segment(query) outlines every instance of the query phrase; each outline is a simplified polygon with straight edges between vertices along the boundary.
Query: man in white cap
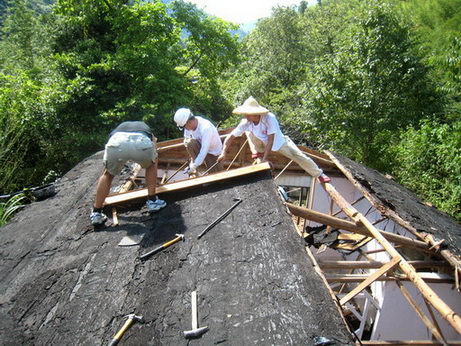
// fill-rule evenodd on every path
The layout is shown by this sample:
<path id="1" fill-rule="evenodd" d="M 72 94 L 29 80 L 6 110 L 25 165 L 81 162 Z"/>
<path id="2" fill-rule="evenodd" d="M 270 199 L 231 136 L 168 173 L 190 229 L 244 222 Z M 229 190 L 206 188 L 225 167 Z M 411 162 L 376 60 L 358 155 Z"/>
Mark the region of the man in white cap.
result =
<path id="1" fill-rule="evenodd" d="M 121 123 L 116 129 L 111 132 L 109 140 L 105 147 L 104 158 L 103 158 L 105 169 L 98 182 L 95 200 L 90 218 L 91 221 L 94 226 L 101 226 L 106 222 L 107 217 L 103 212 L 103 204 L 109 192 L 114 176 L 120 173 L 124 165 L 128 161 L 133 161 L 141 165 L 146 171 L 146 180 L 148 187 L 148 198 L 146 205 L 149 212 L 155 212 L 166 206 L 166 202 L 160 199 L 156 196 L 157 162 L 157 153 L 155 139 L 151 130 L 148 125 L 140 121 L 129 121 Z"/>
<path id="2" fill-rule="evenodd" d="M 195 174 L 199 166 L 205 164 L 206 168 L 210 169 L 210 173 L 221 171 L 223 167 L 221 163 L 216 161 L 222 150 L 222 143 L 218 132 L 215 126 L 210 121 L 199 116 L 194 116 L 190 109 L 186 108 L 179 108 L 174 115 L 174 120 L 179 128 L 184 131 L 184 144 L 191 158 L 191 161 L 187 170 L 187 172 L 191 175 Z"/>
<path id="3" fill-rule="evenodd" d="M 245 117 L 231 133 L 226 138 L 224 142 L 224 147 L 218 159 L 221 162 L 225 157 L 226 153 L 234 138 L 246 133 L 253 158 L 263 162 L 267 161 L 271 151 L 277 152 L 283 155 L 297 163 L 310 175 L 319 179 L 320 182 L 325 183 L 331 181 L 316 164 L 313 160 L 306 156 L 293 142 L 289 137 L 282 134 L 279 124 L 274 114 L 267 109 L 261 106 L 253 97 L 249 97 L 242 105 L 233 110 L 233 114 L 239 114 Z"/>

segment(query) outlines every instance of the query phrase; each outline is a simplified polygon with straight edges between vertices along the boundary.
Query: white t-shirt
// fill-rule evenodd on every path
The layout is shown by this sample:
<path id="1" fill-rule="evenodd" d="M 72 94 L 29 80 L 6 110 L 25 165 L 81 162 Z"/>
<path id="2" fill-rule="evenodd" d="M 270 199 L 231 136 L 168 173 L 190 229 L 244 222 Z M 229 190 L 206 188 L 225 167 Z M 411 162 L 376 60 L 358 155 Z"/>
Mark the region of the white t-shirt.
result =
<path id="1" fill-rule="evenodd" d="M 256 125 L 252 122 L 246 119 L 242 119 L 238 126 L 229 134 L 237 137 L 241 136 L 243 133 L 248 131 L 252 133 L 265 144 L 269 143 L 268 142 L 268 135 L 275 134 L 274 139 L 273 145 L 271 149 L 272 151 L 276 151 L 280 149 L 285 142 L 285 138 L 280 129 L 278 121 L 273 113 L 267 113 L 266 115 L 262 115 L 260 120 L 258 124 Z"/>
<path id="2" fill-rule="evenodd" d="M 201 144 L 201 148 L 199 154 L 194 161 L 194 165 L 199 166 L 203 163 L 207 154 L 211 154 L 217 156 L 221 154 L 222 148 L 222 143 L 218 132 L 216 128 L 210 121 L 199 116 L 194 117 L 199 122 L 195 131 L 190 131 L 184 128 L 184 138 L 192 138 L 197 140 Z"/>

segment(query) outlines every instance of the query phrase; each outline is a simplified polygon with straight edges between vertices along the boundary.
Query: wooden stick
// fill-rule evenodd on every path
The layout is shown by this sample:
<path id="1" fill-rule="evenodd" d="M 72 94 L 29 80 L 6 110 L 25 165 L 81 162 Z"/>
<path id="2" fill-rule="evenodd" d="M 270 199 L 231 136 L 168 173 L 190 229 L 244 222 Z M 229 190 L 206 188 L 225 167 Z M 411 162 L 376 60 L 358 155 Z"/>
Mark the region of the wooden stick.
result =
<path id="1" fill-rule="evenodd" d="M 364 227 L 349 221 L 318 212 L 289 203 L 285 203 L 288 207 L 291 213 L 292 213 L 296 216 L 301 216 L 305 218 L 322 224 L 329 225 L 335 228 L 341 229 L 355 233 L 361 234 L 367 236 L 372 236 L 370 232 Z M 380 231 L 381 234 L 387 239 L 395 243 L 415 248 L 428 248 L 429 246 L 424 242 L 395 234 L 390 232 Z"/>
<path id="2" fill-rule="evenodd" d="M 369 275 L 363 274 L 351 274 L 353 275 L 345 274 L 324 274 L 328 282 L 356 283 L 359 283 L 367 279 Z M 409 281 L 411 280 L 408 276 L 404 275 L 399 275 L 398 277 L 394 276 L 382 276 L 375 281 L 393 281 L 398 280 L 405 281 Z M 448 283 L 453 284 L 453 278 L 441 277 L 439 278 L 425 278 L 424 281 L 431 283 Z"/>
<path id="3" fill-rule="evenodd" d="M 164 185 L 170 181 L 175 175 L 189 163 L 189 160 L 188 160 L 182 164 L 169 178 L 165 181 L 163 185 Z"/>
<path id="4" fill-rule="evenodd" d="M 241 147 L 239 151 L 237 153 L 234 158 L 231 162 L 226 170 L 227 171 L 229 170 L 241 152 L 248 141 L 248 138 L 247 138 L 244 143 Z"/>
<path id="5" fill-rule="evenodd" d="M 198 177 L 193 179 L 189 179 L 159 186 L 156 190 L 157 194 L 165 193 L 182 190 L 208 183 L 212 183 L 217 181 L 221 181 L 269 170 L 270 168 L 269 164 L 266 162 L 261 164 L 235 169 L 229 172 L 221 172 L 210 175 Z M 106 206 L 144 199 L 147 197 L 147 188 L 136 190 L 120 194 L 114 194 L 107 197 L 104 204 Z"/>
<path id="6" fill-rule="evenodd" d="M 385 265 L 385 263 L 376 261 L 327 261 L 319 260 L 318 262 L 320 266 L 324 269 L 377 269 Z M 447 262 L 441 261 L 409 261 L 407 262 L 416 268 L 435 267 L 446 267 L 450 265 Z"/>
<path id="7" fill-rule="evenodd" d="M 115 207 L 113 207 L 112 210 L 112 217 L 113 223 L 112 221 L 112 226 L 118 226 L 119 224 L 118 216 L 117 215 L 117 211 Z"/>
<path id="8" fill-rule="evenodd" d="M 343 297 L 340 301 L 340 305 L 344 305 L 351 299 L 354 297 L 388 271 L 390 270 L 399 263 L 401 259 L 395 257 L 390 261 L 384 265 L 378 270 L 373 273 L 362 282 L 355 288 Z"/>
<path id="9" fill-rule="evenodd" d="M 403 295 L 407 300 L 409 303 L 413 308 L 424 324 L 429 330 L 441 343 L 445 345 L 445 341 L 443 337 L 437 329 L 427 317 L 421 310 L 416 302 L 413 298 L 410 293 L 399 280 L 396 280 L 396 284 L 400 289 Z"/>
<path id="10" fill-rule="evenodd" d="M 336 166 L 346 177 L 367 199 L 370 203 L 374 205 L 377 210 L 380 210 L 381 214 L 386 215 L 398 224 L 406 229 L 418 238 L 432 246 L 437 243 L 431 234 L 420 232 L 408 222 L 404 220 L 393 210 L 385 206 L 356 180 L 349 170 L 341 164 L 331 152 L 327 151 L 325 152 L 331 160 L 336 164 Z M 461 261 L 458 256 L 454 255 L 447 249 L 440 249 L 436 246 L 437 250 L 439 250 L 440 255 L 444 258 L 461 273 Z"/>
<path id="11" fill-rule="evenodd" d="M 291 164 L 293 161 L 292 159 L 282 170 L 274 179 L 274 181 L 278 179 L 285 171 Z"/>
<path id="12" fill-rule="evenodd" d="M 406 341 L 402 340 L 396 340 L 382 341 L 376 340 L 378 341 L 360 341 L 360 343 L 356 343 L 356 345 L 380 346 L 399 346 L 418 345 L 416 346 L 442 345 L 444 345 L 437 341 L 427 340 L 410 340 Z M 454 341 L 448 341 L 448 344 L 453 346 L 457 345 L 461 345 L 461 341 L 456 341 L 452 340 Z"/>
<path id="13" fill-rule="evenodd" d="M 424 281 L 410 264 L 406 261 L 380 232 L 360 213 L 343 198 L 330 183 L 323 184 L 325 189 L 335 201 L 343 210 L 357 224 L 365 226 L 373 236 L 386 250 L 392 258 L 400 258 L 399 267 L 415 285 L 422 294 L 428 301 L 453 328 L 459 333 L 461 333 L 461 317 L 446 304 Z"/>
<path id="14" fill-rule="evenodd" d="M 442 340 L 440 340 L 446 343 L 446 341 L 445 337 L 444 337 L 440 327 L 435 316 L 432 308 L 428 302 L 424 299 L 423 299 L 428 310 L 431 316 L 433 324 L 441 336 Z"/>

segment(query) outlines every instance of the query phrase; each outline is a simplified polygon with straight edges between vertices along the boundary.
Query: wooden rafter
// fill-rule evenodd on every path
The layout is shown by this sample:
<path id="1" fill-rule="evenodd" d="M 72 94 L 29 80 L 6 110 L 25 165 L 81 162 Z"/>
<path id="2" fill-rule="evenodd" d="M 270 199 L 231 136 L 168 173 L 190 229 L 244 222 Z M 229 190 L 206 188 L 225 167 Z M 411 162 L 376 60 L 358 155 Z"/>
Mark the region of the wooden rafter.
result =
<path id="1" fill-rule="evenodd" d="M 352 283 L 358 283 L 364 280 L 370 276 L 366 274 L 334 274 L 326 273 L 325 276 L 328 282 L 333 283 L 333 282 Z M 445 275 L 438 278 L 430 277 L 432 278 L 424 278 L 425 281 L 429 283 L 448 283 L 452 284 L 454 279 Z M 411 281 L 411 278 L 405 275 L 391 276 L 384 276 L 379 277 L 376 281 L 394 281 L 398 280 L 405 281 Z"/>
<path id="2" fill-rule="evenodd" d="M 345 200 L 330 183 L 325 183 L 324 188 L 328 193 L 348 216 L 358 225 L 366 227 L 373 236 L 386 250 L 392 258 L 400 258 L 399 268 L 404 272 L 426 299 L 440 314 L 458 333 L 461 333 L 461 317 L 447 305 L 419 275 L 416 271 L 400 254 L 389 242 L 371 223 L 368 219 Z"/>
<path id="3" fill-rule="evenodd" d="M 344 305 L 350 300 L 375 281 L 394 267 L 399 263 L 401 259 L 396 257 L 391 259 L 391 260 L 376 271 L 372 273 L 362 282 L 356 287 L 348 293 L 344 297 L 340 299 L 340 305 Z"/>
<path id="4" fill-rule="evenodd" d="M 374 261 L 333 261 L 319 260 L 318 263 L 322 269 L 376 269 L 381 267 L 386 263 Z M 446 267 L 450 265 L 444 261 L 409 261 L 407 262 L 416 268 Z"/>
<path id="5" fill-rule="evenodd" d="M 296 216 L 300 216 L 306 219 L 336 228 L 368 236 L 372 236 L 372 235 L 367 228 L 352 222 L 332 216 L 305 208 L 289 203 L 285 203 L 291 212 Z M 379 232 L 388 240 L 401 245 L 414 248 L 422 248 L 427 249 L 430 247 L 425 242 L 398 235 L 393 233 L 387 232 L 380 230 Z"/>
<path id="6" fill-rule="evenodd" d="M 268 162 L 256 165 L 237 169 L 226 172 L 222 172 L 176 182 L 157 187 L 156 191 L 158 194 L 182 190 L 197 186 L 204 184 L 231 179 L 237 177 L 268 170 L 270 169 Z M 111 195 L 106 198 L 105 203 L 106 206 L 147 198 L 147 190 L 146 188 L 119 194 Z"/>
<path id="7" fill-rule="evenodd" d="M 346 177 L 368 200 L 381 214 L 387 216 L 419 238 L 431 246 L 434 246 L 436 250 L 440 250 L 439 253 L 443 257 L 454 267 L 461 271 L 461 260 L 447 249 L 440 249 L 436 241 L 431 234 L 419 232 L 408 222 L 404 220 L 394 211 L 386 207 L 374 196 L 358 182 L 347 168 L 343 166 L 335 156 L 330 151 L 325 151 L 329 158 L 335 163 L 337 167 Z"/>

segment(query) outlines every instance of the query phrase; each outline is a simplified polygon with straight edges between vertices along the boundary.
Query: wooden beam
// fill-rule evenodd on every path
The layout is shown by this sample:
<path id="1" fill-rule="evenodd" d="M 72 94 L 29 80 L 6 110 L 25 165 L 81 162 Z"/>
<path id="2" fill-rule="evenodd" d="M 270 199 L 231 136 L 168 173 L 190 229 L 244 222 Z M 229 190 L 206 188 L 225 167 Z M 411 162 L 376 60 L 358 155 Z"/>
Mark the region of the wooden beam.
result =
<path id="1" fill-rule="evenodd" d="M 340 163 L 332 153 L 328 151 L 325 151 L 329 158 L 334 162 L 337 167 L 346 177 L 367 199 L 381 214 L 387 216 L 409 231 L 414 235 L 431 246 L 436 246 L 437 242 L 431 234 L 419 232 L 408 222 L 404 220 L 393 210 L 383 205 L 381 201 L 374 196 L 356 180 L 350 171 Z M 461 273 L 461 261 L 459 257 L 451 253 L 449 250 L 436 247 L 442 257 L 446 259 L 449 263 Z"/>
<path id="2" fill-rule="evenodd" d="M 421 310 L 418 305 L 404 285 L 398 280 L 397 279 L 396 283 L 404 297 L 406 298 L 409 303 L 413 308 L 426 327 L 437 339 L 440 342 L 445 345 L 446 344 L 444 339 L 440 332 Z"/>
<path id="3" fill-rule="evenodd" d="M 362 274 L 333 274 L 325 273 L 325 277 L 329 283 L 336 282 L 350 283 L 354 283 L 361 282 L 367 278 L 368 278 L 368 275 Z M 408 281 L 412 280 L 406 275 L 400 275 L 398 276 L 383 276 L 379 277 L 376 281 L 394 281 L 399 280 L 404 281 Z M 437 278 L 424 278 L 425 281 L 431 283 L 448 283 L 452 284 L 454 280 L 450 277 L 445 276 Z"/>
<path id="4" fill-rule="evenodd" d="M 268 162 L 256 165 L 233 170 L 226 172 L 220 172 L 199 177 L 175 182 L 157 187 L 156 192 L 159 194 L 182 190 L 201 185 L 230 179 L 255 173 L 265 171 L 270 169 Z M 140 189 L 124 193 L 111 195 L 107 197 L 104 204 L 105 206 L 143 199 L 147 198 L 147 189 Z"/>
<path id="5" fill-rule="evenodd" d="M 350 300 L 375 281 L 390 270 L 400 262 L 400 258 L 394 258 L 390 259 L 392 260 L 385 264 L 381 268 L 374 272 L 356 287 L 340 300 L 340 305 L 344 305 Z"/>
<path id="6" fill-rule="evenodd" d="M 319 223 L 332 226 L 332 227 L 368 236 L 373 236 L 368 230 L 367 228 L 358 225 L 352 222 L 322 213 L 305 208 L 289 203 L 285 203 L 291 212 L 296 216 L 300 216 L 306 219 Z M 379 231 L 385 238 L 397 244 L 404 245 L 408 247 L 427 249 L 429 246 L 424 242 L 395 234 L 393 233 L 383 231 Z"/>
<path id="7" fill-rule="evenodd" d="M 322 185 L 329 194 L 347 215 L 358 224 L 363 225 L 386 250 L 392 258 L 400 258 L 399 268 L 404 272 L 426 299 L 440 314 L 457 332 L 461 334 L 461 317 L 437 295 L 429 285 L 420 277 L 416 271 L 400 254 L 378 230 L 360 213 L 344 199 L 330 183 L 326 183 Z"/>
<path id="8" fill-rule="evenodd" d="M 319 260 L 318 262 L 322 269 L 376 269 L 381 267 L 385 264 L 384 262 L 370 261 L 325 261 Z M 407 262 L 416 268 L 444 267 L 450 266 L 447 262 L 440 261 L 409 261 Z"/>
<path id="9" fill-rule="evenodd" d="M 370 340 L 372 341 L 360 341 L 360 343 L 356 343 L 356 345 L 382 346 L 401 346 L 416 345 L 420 346 L 433 345 L 444 345 L 441 343 L 436 341 L 426 340 L 410 340 L 406 341 L 398 340 L 382 341 L 378 340 L 376 341 Z M 461 341 L 447 341 L 448 344 L 453 346 L 457 345 L 461 345 Z"/>

